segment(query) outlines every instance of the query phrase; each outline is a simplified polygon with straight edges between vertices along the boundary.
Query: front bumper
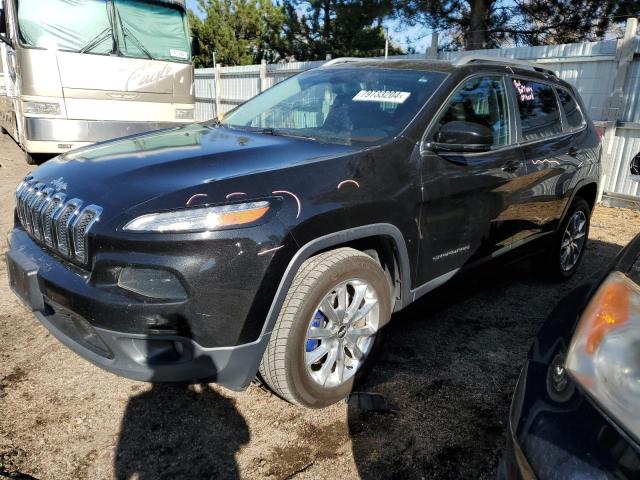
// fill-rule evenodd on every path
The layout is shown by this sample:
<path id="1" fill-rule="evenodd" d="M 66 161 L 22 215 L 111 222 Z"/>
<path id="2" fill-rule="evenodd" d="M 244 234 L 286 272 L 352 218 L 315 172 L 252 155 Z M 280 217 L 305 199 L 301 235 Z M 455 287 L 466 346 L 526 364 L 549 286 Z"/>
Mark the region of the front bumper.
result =
<path id="1" fill-rule="evenodd" d="M 98 366 L 116 374 L 138 380 L 154 382 L 212 381 L 234 390 L 245 389 L 254 378 L 261 358 L 270 336 L 270 332 L 262 332 L 242 343 L 241 336 L 248 328 L 247 315 L 250 310 L 255 313 L 255 330 L 261 327 L 266 314 L 253 305 L 238 306 L 254 289 L 246 283 L 241 296 L 234 281 L 243 281 L 239 276 L 226 286 L 230 289 L 224 296 L 224 286 L 218 281 L 217 288 L 221 295 L 214 296 L 219 305 L 226 305 L 226 313 L 208 310 L 210 314 L 199 313 L 191 300 L 184 302 L 156 302 L 133 297 L 111 285 L 101 285 L 100 274 L 87 272 L 57 258 L 34 242 L 22 228 L 15 228 L 10 237 L 10 248 L 6 255 L 10 281 L 15 292 L 35 314 L 38 319 L 52 334 L 73 351 Z M 205 288 L 195 301 L 211 298 L 211 288 Z M 197 262 L 199 272 L 211 276 L 211 271 L 204 269 L 203 262 Z M 137 254 L 130 252 L 126 258 L 135 265 L 138 259 Z M 257 257 L 265 268 L 271 262 L 265 255 Z M 254 259 L 254 274 L 264 274 Z M 165 319 L 176 324 L 158 325 L 158 319 Z M 166 262 L 172 260 L 169 255 L 156 257 Z M 227 321 L 232 311 L 236 314 L 232 322 Z M 215 252 L 208 251 L 209 257 L 215 259 Z M 217 270 L 227 274 L 219 263 Z M 147 265 L 151 261 L 147 255 Z"/>
<path id="2" fill-rule="evenodd" d="M 47 142 L 54 142 L 63 144 L 70 143 L 94 143 L 131 135 L 184 125 L 192 121 L 161 122 L 157 121 L 120 121 L 82 120 L 47 118 L 28 117 L 24 119 L 26 139 L 30 141 Z"/>
<path id="3" fill-rule="evenodd" d="M 95 365 L 115 374 L 136 380 L 151 382 L 185 382 L 206 380 L 217 383 L 233 390 L 242 390 L 247 387 L 256 374 L 256 358 L 259 362 L 269 340 L 269 335 L 263 335 L 257 342 L 234 347 L 204 348 L 191 339 L 185 337 L 156 335 L 152 336 L 111 331 L 104 329 L 91 327 L 80 319 L 75 319 L 59 310 L 52 309 L 46 312 L 35 312 L 36 317 L 56 338 L 73 351 Z M 86 338 L 92 336 L 91 340 Z"/>

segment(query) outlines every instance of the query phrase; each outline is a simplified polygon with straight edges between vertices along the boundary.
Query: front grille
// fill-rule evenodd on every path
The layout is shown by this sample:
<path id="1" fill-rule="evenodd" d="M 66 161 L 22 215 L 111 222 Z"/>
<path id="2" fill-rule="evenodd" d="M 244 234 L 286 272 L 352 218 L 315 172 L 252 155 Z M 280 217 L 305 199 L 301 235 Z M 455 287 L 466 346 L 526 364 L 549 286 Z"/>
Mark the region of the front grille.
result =
<path id="1" fill-rule="evenodd" d="M 87 268 L 90 259 L 88 241 L 88 233 L 93 224 L 99 220 L 102 208 L 93 204 L 83 207 L 83 201 L 75 197 L 67 201 L 65 193 L 56 193 L 54 189 L 45 184 L 28 178 L 17 187 L 16 194 L 18 219 L 25 230 L 36 240 L 66 258 Z"/>

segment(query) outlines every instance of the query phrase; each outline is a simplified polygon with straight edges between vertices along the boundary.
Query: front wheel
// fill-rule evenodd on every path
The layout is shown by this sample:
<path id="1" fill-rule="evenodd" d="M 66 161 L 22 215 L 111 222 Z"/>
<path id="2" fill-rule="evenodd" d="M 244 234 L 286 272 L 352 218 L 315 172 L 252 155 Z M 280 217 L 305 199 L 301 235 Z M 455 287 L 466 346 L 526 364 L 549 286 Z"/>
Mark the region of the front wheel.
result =
<path id="1" fill-rule="evenodd" d="M 278 318 L 260 366 L 260 374 L 269 387 L 279 396 L 292 403 L 312 408 L 321 408 L 337 402 L 350 393 L 354 384 L 370 365 L 381 340 L 381 328 L 390 320 L 391 290 L 384 271 L 376 261 L 362 252 L 349 248 L 341 248 L 317 255 L 303 263 L 290 288 Z"/>

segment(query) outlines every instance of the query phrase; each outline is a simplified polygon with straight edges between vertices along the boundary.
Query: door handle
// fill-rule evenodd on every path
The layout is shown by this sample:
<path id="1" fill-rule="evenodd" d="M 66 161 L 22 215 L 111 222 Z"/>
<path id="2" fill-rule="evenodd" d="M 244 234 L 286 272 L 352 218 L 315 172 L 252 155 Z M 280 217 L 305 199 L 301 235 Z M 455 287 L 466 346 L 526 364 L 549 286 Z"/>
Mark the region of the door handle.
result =
<path id="1" fill-rule="evenodd" d="M 579 151 L 575 146 L 571 146 L 568 151 L 568 155 L 572 157 L 577 157 L 579 152 Z"/>
<path id="2" fill-rule="evenodd" d="M 521 165 L 521 161 L 512 160 L 507 162 L 503 165 L 502 170 L 509 173 L 516 171 Z"/>

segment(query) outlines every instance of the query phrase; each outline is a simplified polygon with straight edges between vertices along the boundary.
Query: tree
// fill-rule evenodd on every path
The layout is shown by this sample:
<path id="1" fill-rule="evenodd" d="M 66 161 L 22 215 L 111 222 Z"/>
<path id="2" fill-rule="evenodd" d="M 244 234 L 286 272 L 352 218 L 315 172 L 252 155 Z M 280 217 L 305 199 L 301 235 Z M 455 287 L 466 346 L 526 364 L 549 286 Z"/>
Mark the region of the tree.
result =
<path id="1" fill-rule="evenodd" d="M 286 46 L 282 32 L 286 18 L 284 8 L 275 5 L 269 0 L 199 0 L 199 7 L 206 15 L 203 21 L 191 11 L 189 11 L 189 20 L 194 38 L 199 42 L 200 52 L 194 59 L 195 67 L 211 66 L 213 62 L 212 57 L 215 50 L 217 62 L 227 65 L 245 65 L 258 63 L 263 59 L 269 62 L 277 61 L 287 55 Z"/>
<path id="2" fill-rule="evenodd" d="M 410 25 L 421 25 L 430 30 L 445 33 L 451 46 L 462 46 L 468 49 L 494 48 L 508 43 L 534 45 L 572 42 L 601 39 L 615 22 L 623 21 L 628 16 L 640 15 L 640 0 L 426 0 L 396 0 L 395 12 Z"/>
<path id="3" fill-rule="evenodd" d="M 516 41 L 530 45 L 555 44 L 597 40 L 603 38 L 613 25 L 626 21 L 627 17 L 640 16 L 640 0 L 551 0 L 543 2 L 538 1 L 519 2 L 518 7 L 521 15 L 526 22 L 522 22 L 519 29 L 508 32 Z"/>
<path id="4" fill-rule="evenodd" d="M 293 51 L 297 52 L 296 59 L 300 53 L 306 59 L 324 59 L 328 53 L 334 57 L 345 56 L 379 56 L 384 53 L 385 35 L 383 20 L 393 13 L 393 0 L 298 0 L 284 9 L 288 12 L 288 35 L 294 40 Z M 390 54 L 402 53 L 398 47 L 391 45 Z"/>

